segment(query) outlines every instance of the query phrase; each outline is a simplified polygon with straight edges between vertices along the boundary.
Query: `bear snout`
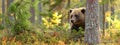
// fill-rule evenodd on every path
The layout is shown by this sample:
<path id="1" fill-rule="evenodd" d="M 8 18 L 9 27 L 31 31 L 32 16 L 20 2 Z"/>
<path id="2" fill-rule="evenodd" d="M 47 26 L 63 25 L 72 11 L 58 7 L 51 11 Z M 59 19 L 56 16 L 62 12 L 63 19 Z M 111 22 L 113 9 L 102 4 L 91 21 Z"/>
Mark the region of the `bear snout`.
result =
<path id="1" fill-rule="evenodd" d="M 74 23 L 74 20 L 71 20 L 72 23 Z"/>

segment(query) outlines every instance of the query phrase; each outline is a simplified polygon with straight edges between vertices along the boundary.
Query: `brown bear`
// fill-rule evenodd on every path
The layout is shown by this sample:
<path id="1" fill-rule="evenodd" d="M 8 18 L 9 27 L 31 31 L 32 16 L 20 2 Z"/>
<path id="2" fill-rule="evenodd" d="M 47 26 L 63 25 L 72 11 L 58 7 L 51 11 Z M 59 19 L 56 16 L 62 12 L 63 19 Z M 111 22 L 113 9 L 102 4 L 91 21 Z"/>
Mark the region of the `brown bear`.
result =
<path id="1" fill-rule="evenodd" d="M 78 28 L 80 27 L 84 29 L 85 29 L 85 10 L 86 10 L 83 6 L 82 8 L 78 8 L 70 9 L 69 12 L 69 17 L 71 28 L 71 30 L 75 29 L 77 31 L 81 30 Z"/>

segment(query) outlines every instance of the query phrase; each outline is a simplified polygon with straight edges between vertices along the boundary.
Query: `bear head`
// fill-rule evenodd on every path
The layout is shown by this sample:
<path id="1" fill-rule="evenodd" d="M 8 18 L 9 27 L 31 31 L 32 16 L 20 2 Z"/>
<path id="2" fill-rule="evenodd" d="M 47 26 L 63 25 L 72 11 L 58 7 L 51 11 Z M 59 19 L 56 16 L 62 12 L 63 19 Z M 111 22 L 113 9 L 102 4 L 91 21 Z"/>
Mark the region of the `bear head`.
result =
<path id="1" fill-rule="evenodd" d="M 74 9 L 70 9 L 69 12 L 69 19 L 71 24 L 71 28 L 74 29 L 78 30 L 79 27 L 82 27 L 84 30 L 85 24 L 85 10 L 87 9 L 83 8 L 76 8 Z"/>

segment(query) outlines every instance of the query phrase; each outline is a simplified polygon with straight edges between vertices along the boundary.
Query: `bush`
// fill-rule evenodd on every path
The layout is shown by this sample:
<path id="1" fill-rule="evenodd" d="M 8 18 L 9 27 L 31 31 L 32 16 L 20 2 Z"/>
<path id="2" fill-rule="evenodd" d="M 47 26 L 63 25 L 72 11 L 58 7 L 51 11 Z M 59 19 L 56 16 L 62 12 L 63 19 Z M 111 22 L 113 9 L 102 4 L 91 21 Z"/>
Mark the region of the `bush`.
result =
<path id="1" fill-rule="evenodd" d="M 22 1 L 20 0 L 18 0 L 16 1 L 10 5 L 9 10 L 10 13 L 13 14 L 14 21 L 10 21 L 11 24 L 12 22 L 11 27 L 12 29 L 11 30 L 14 34 L 18 34 L 25 31 L 26 30 L 30 30 L 30 24 L 31 24 L 29 20 L 29 19 L 31 16 L 30 11 L 29 11 L 31 4 L 30 6 L 31 3 L 30 2 L 26 0 Z"/>

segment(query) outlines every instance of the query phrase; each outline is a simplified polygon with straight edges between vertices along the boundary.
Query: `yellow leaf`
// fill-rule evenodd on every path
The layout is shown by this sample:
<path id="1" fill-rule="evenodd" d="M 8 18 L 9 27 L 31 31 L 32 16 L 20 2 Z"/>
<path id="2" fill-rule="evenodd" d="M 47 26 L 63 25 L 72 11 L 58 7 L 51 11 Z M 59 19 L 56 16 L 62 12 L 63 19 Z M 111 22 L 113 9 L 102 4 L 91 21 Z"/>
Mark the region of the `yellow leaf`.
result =
<path id="1" fill-rule="evenodd" d="M 111 11 L 107 11 L 106 13 L 105 11 L 105 17 L 110 17 L 111 13 Z"/>
<path id="2" fill-rule="evenodd" d="M 62 17 L 62 14 L 61 14 L 57 17 L 60 18 Z"/>
<path id="3" fill-rule="evenodd" d="M 106 21 L 110 22 L 111 21 L 113 20 L 109 17 L 106 17 Z"/>
<path id="4" fill-rule="evenodd" d="M 44 18 L 42 18 L 43 22 L 47 22 L 48 21 Z"/>
<path id="5" fill-rule="evenodd" d="M 59 12 L 54 12 L 53 17 L 57 17 L 58 13 Z"/>

